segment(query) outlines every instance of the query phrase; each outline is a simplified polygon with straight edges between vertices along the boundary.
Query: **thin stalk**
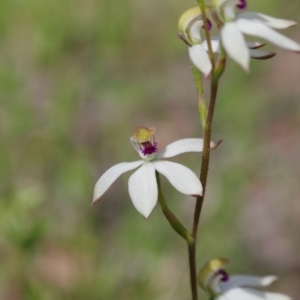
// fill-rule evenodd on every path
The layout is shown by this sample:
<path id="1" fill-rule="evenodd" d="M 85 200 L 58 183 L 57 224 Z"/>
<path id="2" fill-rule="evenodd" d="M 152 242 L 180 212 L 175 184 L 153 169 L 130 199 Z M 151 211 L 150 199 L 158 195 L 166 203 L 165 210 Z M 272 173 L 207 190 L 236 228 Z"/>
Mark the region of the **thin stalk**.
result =
<path id="1" fill-rule="evenodd" d="M 188 245 L 189 245 L 195 242 L 192 236 L 188 231 L 181 223 L 174 214 L 169 208 L 166 201 L 161 189 L 160 180 L 158 173 L 159 172 L 156 172 L 156 176 L 158 188 L 158 200 L 162 208 L 163 213 L 173 229 L 185 240 L 187 241 Z"/>
<path id="2" fill-rule="evenodd" d="M 213 75 L 211 83 L 211 91 L 210 100 L 206 122 L 204 129 L 204 142 L 201 167 L 200 178 L 203 188 L 203 195 L 197 198 L 196 206 L 194 216 L 193 229 L 192 234 L 194 238 L 196 238 L 202 206 L 205 194 L 208 174 L 209 169 L 210 153 L 211 134 L 211 130 L 214 113 L 217 94 L 218 88 L 218 79 L 216 80 Z"/>
<path id="3" fill-rule="evenodd" d="M 219 82 L 220 77 L 222 76 L 226 66 L 226 53 L 221 43 L 220 47 L 220 51 L 218 59 L 216 63 L 214 61 L 214 57 L 211 46 L 210 34 L 208 28 L 205 5 L 203 0 L 197 0 L 203 16 L 205 32 L 211 61 L 213 66 L 213 70 L 211 79 L 210 98 L 208 109 L 207 108 L 202 83 L 201 74 L 195 72 L 195 69 L 192 69 L 198 94 L 198 107 L 203 129 L 204 143 L 201 164 L 201 169 L 199 177 L 203 187 L 203 195 L 197 198 L 194 214 L 192 234 L 194 242 L 190 244 L 188 249 L 191 286 L 192 300 L 198 300 L 197 287 L 197 276 L 196 253 L 196 247 L 198 227 L 205 194 L 208 175 L 210 158 L 212 125 L 216 102 Z M 205 121 L 203 120 L 204 110 L 206 115 Z M 203 109 L 203 102 L 205 105 L 205 109 Z"/>
<path id="4" fill-rule="evenodd" d="M 188 250 L 189 264 L 190 278 L 191 290 L 192 296 L 192 300 L 198 300 L 197 280 L 197 276 L 196 253 L 196 241 L 194 238 L 194 243 L 188 245 Z"/>
<path id="5" fill-rule="evenodd" d="M 206 122 L 204 128 L 204 143 L 202 155 L 201 169 L 199 178 L 202 184 L 203 190 L 203 195 L 197 198 L 194 216 L 192 235 L 194 238 L 195 243 L 196 241 L 197 233 L 201 211 L 205 194 L 208 174 L 209 169 L 211 136 L 212 125 L 215 108 L 217 96 L 219 80 L 223 73 L 225 69 L 226 65 L 226 53 L 222 50 L 213 72 L 211 80 L 210 99 L 207 116 Z"/>
<path id="6" fill-rule="evenodd" d="M 197 283 L 197 276 L 196 253 L 196 244 L 198 227 L 205 193 L 208 174 L 209 166 L 210 154 L 211 132 L 211 127 L 213 119 L 214 112 L 217 94 L 218 88 L 218 79 L 215 79 L 213 75 L 211 83 L 211 91 L 210 100 L 206 122 L 204 128 L 204 145 L 203 149 L 201 169 L 200 176 L 200 180 L 202 184 L 203 188 L 203 196 L 197 197 L 195 210 L 194 215 L 193 224 L 192 235 L 194 242 L 188 245 L 189 261 L 190 276 L 191 284 L 192 300 L 198 300 Z"/>

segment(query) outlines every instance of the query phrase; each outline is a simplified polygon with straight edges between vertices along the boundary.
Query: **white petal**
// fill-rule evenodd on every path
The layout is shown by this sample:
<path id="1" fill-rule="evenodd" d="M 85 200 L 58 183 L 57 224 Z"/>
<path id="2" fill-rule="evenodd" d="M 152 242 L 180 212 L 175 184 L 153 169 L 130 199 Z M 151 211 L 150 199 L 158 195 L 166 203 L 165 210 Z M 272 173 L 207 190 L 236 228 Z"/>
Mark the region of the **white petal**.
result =
<path id="1" fill-rule="evenodd" d="M 216 2 L 214 4 L 218 7 L 222 6 L 225 2 L 228 2 L 228 0 L 217 0 L 213 1 Z"/>
<path id="2" fill-rule="evenodd" d="M 235 61 L 240 65 L 247 71 L 249 67 L 249 51 L 247 47 L 246 43 L 242 34 L 235 23 L 233 22 L 228 22 L 230 23 L 225 23 L 223 27 L 221 29 L 221 37 L 223 45 L 228 55 Z"/>
<path id="3" fill-rule="evenodd" d="M 190 28 L 190 35 L 195 41 L 199 41 L 200 42 L 202 40 L 200 32 L 201 32 L 202 27 L 204 23 L 203 20 L 198 20 L 194 22 L 193 22 Z"/>
<path id="4" fill-rule="evenodd" d="M 225 293 L 222 293 L 221 295 L 216 298 L 216 300 L 291 300 L 291 298 L 285 295 L 277 293 L 273 293 L 258 291 L 252 289 L 242 288 L 236 288 L 234 289 L 229 290 Z"/>
<path id="5" fill-rule="evenodd" d="M 214 53 L 218 53 L 220 51 L 219 48 L 219 37 L 212 36 L 211 39 L 211 41 L 212 49 Z M 262 47 L 265 46 L 265 43 L 252 41 L 246 41 L 246 44 L 248 48 L 253 49 L 257 49 Z M 208 47 L 207 42 L 205 39 L 201 44 L 206 51 L 208 51 Z"/>
<path id="6" fill-rule="evenodd" d="M 212 49 L 213 53 L 215 53 L 219 52 L 219 39 L 214 39 L 216 38 L 212 37 L 211 42 Z M 208 51 L 208 47 L 207 42 L 205 39 L 201 44 L 203 48 L 207 51 Z"/>
<path id="7" fill-rule="evenodd" d="M 188 152 L 202 152 L 203 150 L 203 139 L 197 138 L 186 138 L 188 139 L 184 139 L 178 140 L 170 144 L 164 149 L 156 155 L 156 158 L 166 158 L 173 157 L 180 154 Z M 212 141 L 211 146 L 215 145 Z"/>
<path id="8" fill-rule="evenodd" d="M 246 286 L 253 287 L 262 287 L 267 286 L 271 284 L 278 279 L 277 278 L 276 276 L 270 276 L 260 277 L 256 276 L 238 275 L 230 275 L 228 281 L 224 282 L 220 282 L 221 291 L 223 292 L 236 287 Z"/>
<path id="9" fill-rule="evenodd" d="M 236 23 L 238 27 L 243 33 L 263 38 L 267 40 L 280 47 L 293 51 L 300 52 L 300 44 L 294 41 L 275 31 L 264 24 L 263 23 L 255 22 L 250 21 L 245 19 L 240 19 L 236 21 Z"/>
<path id="10" fill-rule="evenodd" d="M 266 15 L 260 13 L 250 12 L 244 12 L 246 13 L 242 13 L 237 16 L 238 19 L 245 19 L 254 21 L 258 21 L 262 22 L 266 25 L 273 28 L 278 29 L 283 29 L 291 27 L 296 25 L 297 23 L 293 21 L 289 20 L 282 19 L 276 18 Z"/>
<path id="11" fill-rule="evenodd" d="M 128 184 L 129 192 L 132 202 L 138 212 L 142 214 L 146 218 L 148 218 L 157 203 L 158 193 L 157 183 L 155 173 L 155 168 L 151 162 L 146 162 L 135 172 L 130 176 Z"/>
<path id="12" fill-rule="evenodd" d="M 186 167 L 177 163 L 166 161 L 154 161 L 153 163 L 156 170 L 166 177 L 175 188 L 180 192 L 187 195 L 198 196 L 202 195 L 202 186 L 200 181 L 196 175 L 192 171 Z"/>
<path id="13" fill-rule="evenodd" d="M 141 160 L 142 161 L 137 161 L 129 163 L 120 163 L 112 167 L 105 172 L 100 178 L 97 182 L 94 189 L 93 204 L 99 200 L 100 198 L 106 191 L 117 178 L 122 174 L 126 172 L 134 169 L 141 165 L 144 162 Z"/>
<path id="14" fill-rule="evenodd" d="M 253 49 L 257 49 L 262 47 L 265 46 L 265 43 L 252 41 L 246 41 L 246 44 L 248 48 Z"/>
<path id="15" fill-rule="evenodd" d="M 274 57 L 276 54 L 270 51 L 259 50 L 253 49 L 249 49 L 250 57 L 256 59 L 268 59 Z"/>
<path id="16" fill-rule="evenodd" d="M 208 54 L 202 46 L 203 45 L 198 44 L 188 48 L 189 50 L 189 55 L 192 62 L 207 78 L 210 73 L 211 73 L 212 67 Z"/>
<path id="17" fill-rule="evenodd" d="M 225 19 L 230 20 L 234 20 L 235 18 L 235 11 L 236 5 L 238 1 L 236 0 L 227 0 L 226 2 L 225 0 L 222 8 Z"/>

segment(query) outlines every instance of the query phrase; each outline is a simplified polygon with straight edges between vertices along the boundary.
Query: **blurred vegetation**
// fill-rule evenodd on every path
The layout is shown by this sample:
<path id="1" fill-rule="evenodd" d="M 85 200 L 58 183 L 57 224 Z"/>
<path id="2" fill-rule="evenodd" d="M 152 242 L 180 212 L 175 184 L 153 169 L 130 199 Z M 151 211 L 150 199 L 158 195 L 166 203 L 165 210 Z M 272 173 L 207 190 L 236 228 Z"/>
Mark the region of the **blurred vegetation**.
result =
<path id="1" fill-rule="evenodd" d="M 188 62 L 186 46 L 177 38 L 177 20 L 183 10 L 195 5 L 195 1 L 79 0 L 2 0 L 0 4 L 0 252 L 0 298 L 4 300 L 73 299 L 171 300 L 190 299 L 186 245 L 170 228 L 158 206 L 147 222 L 134 210 L 127 192 L 128 174 L 121 177 L 97 205 L 90 207 L 93 187 L 99 176 L 114 163 L 137 159 L 128 139 L 138 125 L 155 126 L 160 149 L 178 138 L 202 136 L 196 106 L 196 97 Z M 223 144 L 213 153 L 207 200 L 203 211 L 198 250 L 199 265 L 216 256 L 231 258 L 230 271 L 259 274 L 274 273 L 280 276 L 282 281 L 273 288 L 297 298 L 299 294 L 300 264 L 299 215 L 300 211 L 299 162 L 300 145 L 299 56 L 276 49 L 278 56 L 268 61 L 252 61 L 250 74 L 246 74 L 230 61 L 222 82 L 215 119 L 214 140 L 223 139 Z M 249 2 L 250 9 L 284 18 L 299 19 L 300 4 L 296 1 L 253 1 Z M 194 200 L 177 194 L 164 179 L 162 183 L 169 203 L 181 220 L 190 226 Z M 175 159 L 199 172 L 199 154 L 189 154 Z M 300 42 L 299 27 L 284 32 Z"/>

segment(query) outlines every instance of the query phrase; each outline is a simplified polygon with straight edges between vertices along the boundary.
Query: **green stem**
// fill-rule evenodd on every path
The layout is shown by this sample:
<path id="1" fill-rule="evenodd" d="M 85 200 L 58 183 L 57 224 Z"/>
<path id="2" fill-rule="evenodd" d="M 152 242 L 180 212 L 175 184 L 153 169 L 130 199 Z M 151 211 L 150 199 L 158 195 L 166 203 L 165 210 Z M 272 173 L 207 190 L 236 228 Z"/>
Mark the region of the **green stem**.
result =
<path id="1" fill-rule="evenodd" d="M 226 55 L 222 50 L 212 74 L 210 94 L 210 100 L 206 119 L 205 124 L 203 128 L 204 134 L 204 142 L 201 165 L 200 180 L 202 184 L 203 188 L 203 193 L 201 197 L 197 197 L 196 205 L 194 213 L 192 235 L 194 242 L 189 245 L 188 254 L 189 252 L 189 261 L 190 275 L 192 296 L 192 300 L 198 300 L 197 287 L 197 276 L 196 253 L 196 245 L 199 222 L 205 194 L 208 174 L 209 169 L 211 136 L 212 125 L 216 102 L 218 89 L 219 80 L 223 73 L 225 69 L 226 63 Z"/>
<path id="2" fill-rule="evenodd" d="M 203 188 L 203 195 L 197 198 L 196 206 L 195 210 L 192 234 L 194 238 L 197 236 L 197 232 L 198 228 L 200 215 L 205 194 L 207 180 L 209 168 L 210 153 L 211 133 L 211 129 L 213 118 L 214 113 L 217 94 L 218 88 L 218 79 L 216 80 L 213 75 L 211 83 L 211 93 L 209 106 L 206 124 L 204 128 L 204 142 L 201 167 L 200 178 Z"/>
<path id="3" fill-rule="evenodd" d="M 193 243 L 188 245 L 188 250 L 189 264 L 190 278 L 191 290 L 192 296 L 192 300 L 198 300 L 197 280 L 197 276 L 196 253 L 196 241 L 195 238 Z"/>
<path id="4" fill-rule="evenodd" d="M 158 172 L 156 170 L 156 176 L 158 188 L 158 200 L 162 208 L 164 214 L 171 226 L 181 237 L 187 241 L 188 245 L 193 244 L 194 240 L 190 233 L 188 231 L 171 211 L 168 206 L 164 196 L 161 189 L 160 180 Z"/>
<path id="5" fill-rule="evenodd" d="M 202 184 L 203 188 L 203 195 L 198 197 L 197 197 L 195 210 L 194 214 L 192 235 L 194 242 L 189 245 L 188 254 L 189 252 L 189 261 L 190 275 L 192 296 L 192 300 L 198 300 L 197 287 L 197 276 L 196 253 L 196 244 L 198 227 L 205 193 L 208 173 L 209 167 L 210 151 L 211 133 L 211 128 L 214 112 L 217 93 L 218 87 L 218 80 L 214 80 L 212 77 L 211 88 L 211 94 L 207 117 L 206 122 L 204 129 L 204 145 L 203 149 L 201 169 L 200 176 L 200 180 Z"/>

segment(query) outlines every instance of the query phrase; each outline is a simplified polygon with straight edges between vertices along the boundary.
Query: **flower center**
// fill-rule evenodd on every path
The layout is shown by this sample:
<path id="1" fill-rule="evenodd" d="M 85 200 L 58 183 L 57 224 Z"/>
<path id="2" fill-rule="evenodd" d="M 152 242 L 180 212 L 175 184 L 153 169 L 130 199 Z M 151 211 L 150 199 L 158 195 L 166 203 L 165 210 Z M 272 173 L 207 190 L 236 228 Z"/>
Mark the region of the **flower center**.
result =
<path id="1" fill-rule="evenodd" d="M 201 29 L 204 29 L 203 22 L 203 16 L 199 6 L 191 8 L 181 15 L 178 26 L 179 24 L 180 37 L 190 46 L 198 44 L 202 42 L 202 40 L 200 32 Z M 207 18 L 208 25 L 208 29 L 211 30 L 212 26 L 212 22 L 208 19 Z M 211 10 L 211 6 L 205 6 L 206 12 L 208 12 Z"/>
<path id="2" fill-rule="evenodd" d="M 236 4 L 237 8 L 242 9 L 246 9 L 247 5 L 247 1 L 245 0 L 238 0 L 238 4 L 237 5 Z"/>
<path id="3" fill-rule="evenodd" d="M 220 275 L 221 276 L 220 279 L 222 282 L 225 282 L 229 280 L 229 276 L 227 272 L 225 270 L 221 269 L 216 273 L 216 275 Z"/>
<path id="4" fill-rule="evenodd" d="M 142 142 L 140 145 L 140 149 L 145 157 L 145 155 L 150 155 L 154 153 L 157 153 L 158 149 L 157 145 L 157 141 L 156 143 L 153 136 L 153 142 L 151 141 Z"/>
<path id="5" fill-rule="evenodd" d="M 158 152 L 157 141 L 156 143 L 154 135 L 155 131 L 155 128 L 151 127 L 151 128 L 140 126 L 141 127 L 137 127 L 135 131 L 133 136 L 130 139 L 134 147 L 138 152 L 144 156 L 146 160 L 152 160 L 155 156 L 156 155 L 152 155 Z"/>

